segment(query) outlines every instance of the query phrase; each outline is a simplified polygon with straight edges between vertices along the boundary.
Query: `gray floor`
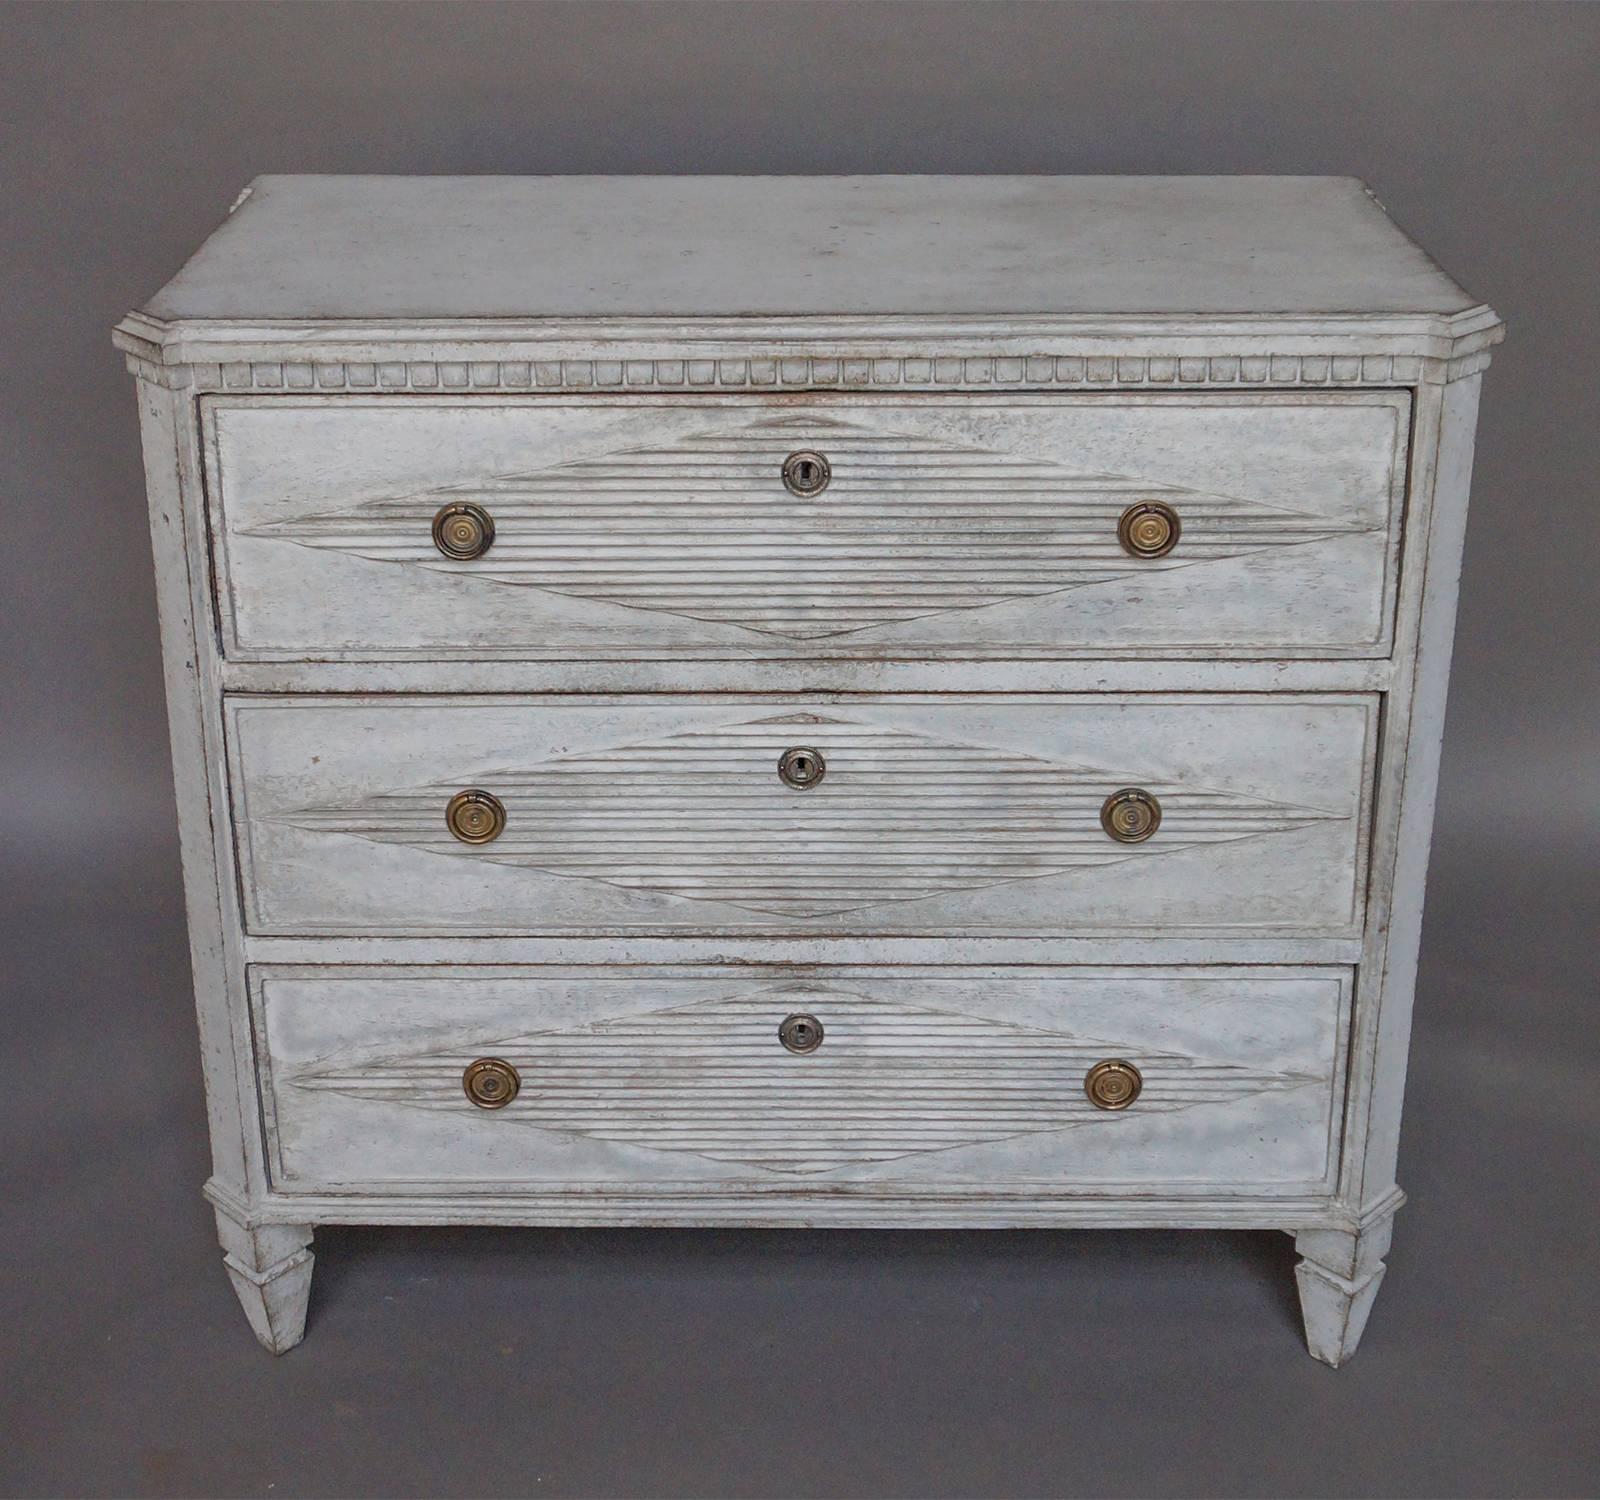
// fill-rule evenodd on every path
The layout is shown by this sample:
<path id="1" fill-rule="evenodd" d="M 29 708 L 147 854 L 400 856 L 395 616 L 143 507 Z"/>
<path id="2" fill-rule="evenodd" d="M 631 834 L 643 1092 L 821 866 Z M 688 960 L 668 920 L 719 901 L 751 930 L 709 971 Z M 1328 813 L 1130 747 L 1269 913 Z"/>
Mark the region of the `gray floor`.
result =
<path id="1" fill-rule="evenodd" d="M 16 993 L 5 997 L 5 1092 L 7 1329 L 0 1351 L 0 1490 L 8 1494 L 219 1495 L 1591 1495 L 1600 1490 L 1600 1427 L 1595 1420 L 1595 1203 L 1600 1200 L 1600 1094 L 1594 1031 L 1574 1039 L 1565 1018 L 1596 999 L 1590 947 L 1596 893 L 1574 865 L 1508 861 L 1505 851 L 1453 846 L 1444 829 L 1436 862 L 1402 1178 L 1412 1193 L 1364 1348 L 1338 1373 L 1314 1364 L 1300 1347 L 1289 1240 L 1279 1234 L 611 1232 L 324 1230 L 307 1343 L 279 1361 L 258 1349 L 231 1297 L 197 1188 L 206 1168 L 173 850 L 156 849 L 144 871 L 103 871 L 72 884 L 39 870 L 9 904 Z"/>

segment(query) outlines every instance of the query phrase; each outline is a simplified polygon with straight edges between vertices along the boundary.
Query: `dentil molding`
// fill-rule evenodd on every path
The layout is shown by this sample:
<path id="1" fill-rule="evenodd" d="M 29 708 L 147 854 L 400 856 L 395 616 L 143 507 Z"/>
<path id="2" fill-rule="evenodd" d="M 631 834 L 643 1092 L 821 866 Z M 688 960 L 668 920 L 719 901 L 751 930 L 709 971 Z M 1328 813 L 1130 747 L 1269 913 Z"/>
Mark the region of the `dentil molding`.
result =
<path id="1" fill-rule="evenodd" d="M 935 326 L 902 319 L 812 320 L 703 320 L 692 329 L 667 319 L 514 325 L 492 320 L 421 323 L 169 324 L 136 312 L 121 322 L 114 338 L 134 374 L 163 386 L 204 392 L 245 391 L 443 392 L 726 391 L 921 389 L 932 391 L 1155 388 L 1384 387 L 1447 383 L 1484 369 L 1504 327 L 1490 308 L 1482 306 L 1452 317 L 1351 318 L 1330 337 L 1327 318 L 1302 335 L 1293 321 L 1248 319 L 1190 321 L 1127 319 L 954 320 Z"/>

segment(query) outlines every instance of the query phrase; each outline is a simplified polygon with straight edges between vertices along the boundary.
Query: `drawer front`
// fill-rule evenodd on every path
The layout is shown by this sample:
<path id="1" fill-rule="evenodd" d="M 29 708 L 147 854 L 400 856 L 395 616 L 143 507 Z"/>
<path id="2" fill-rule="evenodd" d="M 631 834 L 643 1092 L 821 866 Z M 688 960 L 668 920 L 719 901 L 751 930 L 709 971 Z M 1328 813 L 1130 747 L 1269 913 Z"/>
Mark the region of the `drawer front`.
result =
<path id="1" fill-rule="evenodd" d="M 1352 936 L 1358 928 L 1377 699 L 1357 696 L 1102 696 L 798 702 L 792 701 L 233 697 L 227 707 L 246 926 L 255 934 L 739 934 L 1048 935 L 1151 931 L 1187 935 Z M 1160 824 L 1137 843 L 1114 838 L 1104 819 L 1132 818 L 1157 811 Z M 785 783 L 781 763 L 791 750 L 824 774 L 809 787 Z"/>
<path id="2" fill-rule="evenodd" d="M 1059 1192 L 1287 1196 L 1330 1192 L 1334 1183 L 1350 996 L 1348 969 L 1272 969 L 709 971 L 256 967 L 251 980 L 270 1168 L 278 1192 L 377 1193 L 676 1190 L 732 1185 L 756 1194 L 918 1191 L 1001 1200 L 1007 1184 L 1025 1185 L 1034 1197 Z M 1101 1062 L 1118 1062 L 1139 1091 L 1124 1109 L 1097 1108 L 1085 1083 Z M 794 1015 L 808 1016 L 822 1039 L 809 1053 L 787 1050 L 779 1030 Z M 467 1097 L 466 1070 L 514 1080 L 484 1108 Z"/>
<path id="3" fill-rule="evenodd" d="M 1383 656 L 1388 648 L 1409 416 L 1405 392 L 1031 397 L 532 399 L 473 397 L 207 397 L 204 416 L 224 647 L 234 660 L 315 660 L 498 655 L 539 659 L 1045 657 L 1088 653 Z M 448 507 L 474 506 L 492 522 L 493 543 L 477 557 L 448 556 L 434 538 L 433 518 Z M 1134 555 L 1119 539 L 1120 518 L 1135 506 L 1166 506 L 1177 518 L 1176 544 L 1160 555 Z M 785 458 L 804 451 L 824 457 L 830 478 L 819 494 L 793 494 L 784 482 Z M 472 551 L 475 523 L 444 546 Z"/>

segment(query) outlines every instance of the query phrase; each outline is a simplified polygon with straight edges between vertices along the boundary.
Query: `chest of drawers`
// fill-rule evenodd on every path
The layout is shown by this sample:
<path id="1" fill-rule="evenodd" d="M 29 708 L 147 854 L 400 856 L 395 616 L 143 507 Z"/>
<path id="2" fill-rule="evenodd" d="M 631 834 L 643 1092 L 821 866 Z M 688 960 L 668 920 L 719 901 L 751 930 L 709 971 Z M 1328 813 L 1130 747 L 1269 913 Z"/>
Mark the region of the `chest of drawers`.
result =
<path id="1" fill-rule="evenodd" d="M 1310 1351 L 1333 1365 L 1354 1351 L 1385 1268 L 1424 881 L 1480 375 L 1501 325 L 1414 248 L 1356 182 L 1305 178 L 418 179 L 260 178 L 182 272 L 115 334 L 138 380 L 214 1170 L 207 1187 L 233 1284 L 262 1343 L 281 1352 L 303 1336 L 318 1223 L 1233 1227 L 1294 1233 Z"/>

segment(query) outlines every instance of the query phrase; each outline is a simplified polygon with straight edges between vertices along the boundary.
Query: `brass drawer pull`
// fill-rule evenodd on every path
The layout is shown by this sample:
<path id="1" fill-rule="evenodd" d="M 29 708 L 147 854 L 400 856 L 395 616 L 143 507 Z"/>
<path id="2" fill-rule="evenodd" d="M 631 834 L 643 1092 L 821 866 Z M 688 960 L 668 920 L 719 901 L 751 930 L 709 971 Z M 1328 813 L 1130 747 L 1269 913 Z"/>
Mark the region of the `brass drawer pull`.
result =
<path id="1" fill-rule="evenodd" d="M 1104 831 L 1114 840 L 1124 843 L 1138 843 L 1149 839 L 1159 828 L 1161 820 L 1161 804 L 1155 796 L 1141 788 L 1125 788 L 1111 794 L 1102 805 L 1101 821 Z"/>
<path id="2" fill-rule="evenodd" d="M 446 557 L 455 560 L 470 560 L 481 556 L 489 550 L 494 541 L 495 529 L 491 515 L 480 506 L 469 503 L 451 503 L 439 509 L 432 522 L 432 538 L 437 550 Z"/>
<path id="3" fill-rule="evenodd" d="M 1118 539 L 1125 551 L 1138 558 L 1157 558 L 1170 553 L 1177 544 L 1181 533 L 1181 522 L 1177 512 L 1165 503 L 1151 501 L 1133 504 L 1124 511 L 1118 522 Z"/>
<path id="4" fill-rule="evenodd" d="M 446 824 L 451 834 L 463 843 L 488 844 L 500 835 L 506 825 L 506 812 L 503 803 L 492 794 L 481 789 L 474 788 L 460 791 L 451 798 L 446 809 Z"/>
<path id="5" fill-rule="evenodd" d="M 808 498 L 818 495 L 827 487 L 831 479 L 831 465 L 825 456 L 818 452 L 807 450 L 791 454 L 783 463 L 782 474 L 784 485 L 796 496 Z"/>
<path id="6" fill-rule="evenodd" d="M 803 790 L 816 786 L 822 781 L 826 773 L 826 762 L 820 751 L 807 747 L 797 747 L 786 750 L 779 759 L 778 770 L 780 779 L 787 785 L 793 788 Z"/>
<path id="7" fill-rule="evenodd" d="M 1099 1062 L 1089 1069 L 1085 1077 L 1085 1091 L 1091 1103 L 1099 1110 L 1118 1111 L 1128 1108 L 1139 1096 L 1142 1089 L 1142 1073 L 1133 1063 L 1119 1059 L 1108 1059 Z"/>
<path id="8" fill-rule="evenodd" d="M 824 1028 L 816 1017 L 807 1013 L 797 1013 L 789 1016 L 779 1025 L 779 1038 L 783 1046 L 790 1051 L 799 1054 L 808 1054 L 817 1050 L 824 1039 Z"/>
<path id="9" fill-rule="evenodd" d="M 463 1087 L 469 1101 L 478 1108 L 489 1110 L 503 1108 L 516 1097 L 520 1089 L 520 1075 L 513 1065 L 500 1058 L 487 1057 L 474 1060 L 463 1072 Z"/>

